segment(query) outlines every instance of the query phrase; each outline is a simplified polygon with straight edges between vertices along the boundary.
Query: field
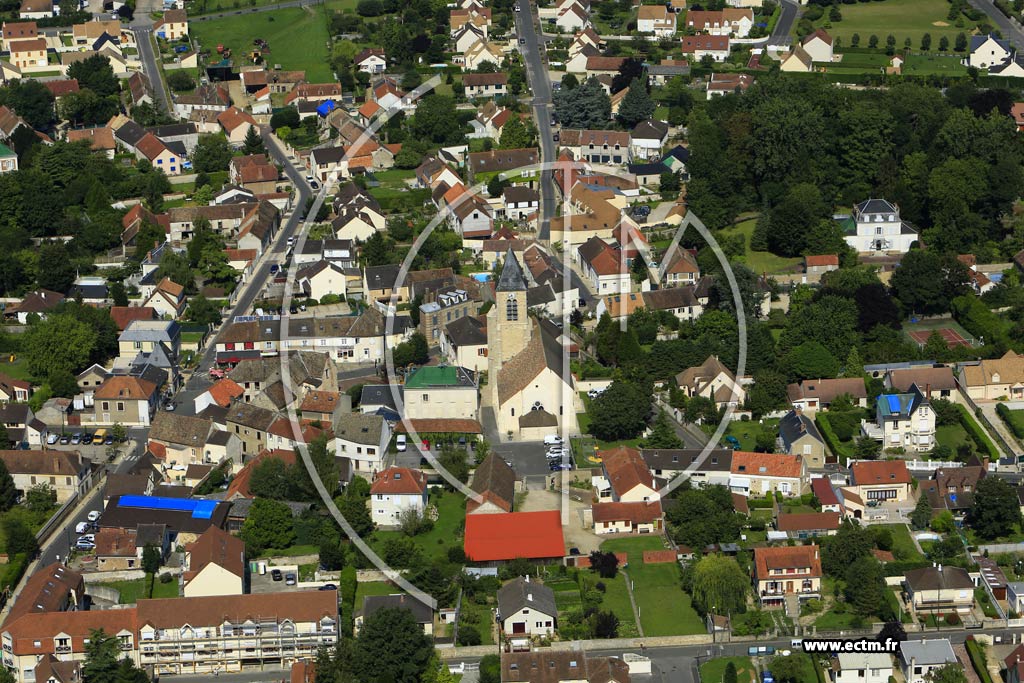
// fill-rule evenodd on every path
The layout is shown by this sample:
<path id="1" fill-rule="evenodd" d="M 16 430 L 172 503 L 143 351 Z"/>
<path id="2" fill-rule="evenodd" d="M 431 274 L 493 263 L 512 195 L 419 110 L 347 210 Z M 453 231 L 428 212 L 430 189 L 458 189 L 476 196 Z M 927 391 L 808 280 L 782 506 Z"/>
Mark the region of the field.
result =
<path id="1" fill-rule="evenodd" d="M 8 361 L 13 355 L 4 353 L 0 362 L 0 372 L 16 379 L 27 381 L 31 381 L 32 377 L 26 361 L 22 358 L 14 356 L 15 359 L 13 363 Z"/>
<path id="2" fill-rule="evenodd" d="M 963 16 L 964 26 L 960 28 L 947 20 L 949 4 L 946 0 L 886 0 L 877 2 L 840 5 L 842 22 L 828 22 L 828 12 L 816 23 L 816 27 L 830 25 L 827 29 L 834 38 L 841 38 L 841 46 L 850 46 L 853 34 L 859 34 L 861 46 L 866 46 L 871 35 L 878 35 L 879 45 L 884 48 L 886 37 L 890 34 L 895 35 L 897 47 L 902 48 L 905 38 L 911 38 L 913 49 L 918 49 L 923 34 L 930 33 L 932 40 L 932 49 L 937 49 L 939 39 L 945 35 L 953 47 L 957 33 L 964 32 L 969 36 L 975 26 Z"/>
<path id="3" fill-rule="evenodd" d="M 322 13 L 315 9 L 286 8 L 270 13 L 241 14 L 192 24 L 193 39 L 214 54 L 216 46 L 221 44 L 232 49 L 236 61 L 244 62 L 244 53 L 252 47 L 253 39 L 259 37 L 267 41 L 272 53 L 266 58 L 269 65 L 280 64 L 284 69 L 305 70 L 309 81 L 315 83 L 335 80 L 328 62 L 328 34 L 326 22 Z"/>
<path id="4" fill-rule="evenodd" d="M 682 592 L 679 585 L 679 570 L 675 564 L 644 564 L 642 560 L 644 550 L 663 550 L 666 544 L 660 535 L 633 538 L 613 539 L 602 543 L 601 550 L 628 553 L 628 566 L 626 570 L 633 585 L 633 590 L 645 636 L 686 635 L 706 632 L 703 621 L 692 606 L 690 596 Z"/>
<path id="5" fill-rule="evenodd" d="M 145 579 L 138 579 L 105 583 L 100 585 L 120 591 L 119 604 L 125 605 L 134 604 L 140 599 L 144 598 Z M 153 585 L 153 593 L 152 598 L 172 598 L 180 596 L 177 579 L 167 583 L 161 583 L 157 577 Z"/>
<path id="6" fill-rule="evenodd" d="M 726 657 L 713 659 L 706 662 L 700 667 L 700 679 L 702 683 L 722 683 L 724 676 L 725 670 L 729 662 L 733 663 L 737 671 L 737 683 L 755 683 L 759 679 L 757 671 L 749 657 Z"/>
<path id="7" fill-rule="evenodd" d="M 966 75 L 967 69 L 961 62 L 961 56 L 954 54 L 912 54 L 908 56 L 902 72 L 908 75 Z"/>
<path id="8" fill-rule="evenodd" d="M 973 444 L 973 440 L 969 436 L 964 428 L 959 424 L 943 425 L 936 427 L 936 443 L 948 446 L 955 452 L 958 446 L 963 443 L 969 443 Z"/>
<path id="9" fill-rule="evenodd" d="M 1024 435 L 1024 410 L 1018 409 L 1006 409 L 1005 411 L 1001 410 L 997 411 L 999 416 L 1015 435 Z"/>
<path id="10" fill-rule="evenodd" d="M 758 422 L 750 421 L 734 420 L 730 422 L 722 437 L 733 436 L 739 441 L 740 445 L 739 450 L 748 451 L 754 451 L 756 446 L 756 440 L 759 433 L 763 432 L 767 432 L 773 435 L 777 432 L 777 426 L 778 420 L 767 419 L 763 425 Z M 711 425 L 712 427 L 717 428 L 717 425 Z"/>
<path id="11" fill-rule="evenodd" d="M 745 253 L 741 260 L 755 272 L 771 274 L 790 272 L 795 272 L 798 265 L 802 262 L 802 258 L 792 258 L 780 257 L 768 252 L 750 251 L 750 240 L 754 230 L 756 219 L 749 219 L 727 229 L 720 230 L 719 234 L 726 236 L 740 234 L 744 236 Z"/>

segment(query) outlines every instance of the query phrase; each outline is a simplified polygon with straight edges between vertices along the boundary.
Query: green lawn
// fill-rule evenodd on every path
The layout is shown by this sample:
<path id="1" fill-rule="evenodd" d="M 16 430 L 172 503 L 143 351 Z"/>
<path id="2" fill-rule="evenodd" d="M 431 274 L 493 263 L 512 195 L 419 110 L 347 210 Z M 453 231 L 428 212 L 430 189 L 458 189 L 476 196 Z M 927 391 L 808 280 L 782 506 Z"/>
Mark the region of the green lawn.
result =
<path id="1" fill-rule="evenodd" d="M 757 671 L 749 657 L 726 657 L 709 660 L 700 666 L 700 679 L 702 683 L 722 683 L 725 671 L 729 662 L 733 663 L 736 669 L 738 683 L 756 683 L 759 679 Z"/>
<path id="2" fill-rule="evenodd" d="M 932 50 L 937 49 L 940 38 L 945 35 L 953 46 L 958 33 L 963 32 L 969 36 L 975 26 L 963 16 L 964 27 L 959 28 L 947 20 L 949 4 L 946 0 L 885 0 L 885 2 L 876 2 L 840 5 L 842 22 L 828 22 L 829 11 L 816 23 L 816 27 L 829 24 L 828 32 L 835 38 L 840 38 L 843 46 L 849 46 L 855 33 L 860 35 L 860 45 L 866 47 L 871 35 L 876 35 L 880 46 L 885 47 L 887 35 L 895 35 L 897 48 L 902 48 L 905 38 L 911 38 L 913 50 L 919 49 L 922 35 L 929 33 L 932 39 Z"/>
<path id="3" fill-rule="evenodd" d="M 236 62 L 243 62 L 246 51 L 252 49 L 253 38 L 260 37 L 269 42 L 271 53 L 265 58 L 268 64 L 281 64 L 284 69 L 305 70 L 309 82 L 332 82 L 334 78 L 328 62 L 327 45 L 328 38 L 327 23 L 322 12 L 316 9 L 285 8 L 271 13 L 242 14 L 203 22 L 195 22 L 192 28 L 192 37 L 214 56 L 217 45 L 221 44 L 232 49 Z"/>
<path id="4" fill-rule="evenodd" d="M 955 452 L 958 446 L 963 443 L 969 443 L 973 444 L 973 441 L 967 433 L 965 429 L 959 424 L 954 424 L 950 425 L 944 425 L 936 427 L 936 443 L 949 446 Z"/>
<path id="5" fill-rule="evenodd" d="M 480 605 L 471 600 L 464 600 L 462 603 L 462 610 L 466 613 L 473 615 L 475 618 L 475 623 L 471 623 L 479 632 L 481 636 L 481 645 L 494 645 L 494 640 L 492 634 L 492 626 L 494 619 L 491 605 Z"/>
<path id="6" fill-rule="evenodd" d="M 357 587 L 355 601 L 355 608 L 357 611 L 361 609 L 365 597 L 387 595 L 402 593 L 402 589 L 386 581 L 374 581 L 370 582 L 358 582 Z"/>
<path id="7" fill-rule="evenodd" d="M 432 496 L 429 504 L 438 506 L 438 518 L 431 531 L 414 537 L 417 544 L 422 550 L 426 559 L 446 559 L 448 550 L 452 545 L 461 545 L 462 541 L 457 529 L 465 518 L 465 498 L 459 494 L 446 492 L 440 497 Z M 401 532 L 396 530 L 376 531 L 371 545 L 379 552 L 385 539 L 400 536 Z"/>
<path id="8" fill-rule="evenodd" d="M 633 583 L 634 596 L 638 606 L 645 636 L 702 634 L 706 631 L 703 622 L 692 606 L 690 597 L 680 589 L 678 567 L 673 564 L 658 564 L 644 565 L 643 552 L 647 550 L 664 550 L 667 544 L 660 535 L 606 540 L 601 545 L 601 549 L 606 552 L 627 553 L 629 566 L 626 570 Z"/>
<path id="9" fill-rule="evenodd" d="M 319 546 L 313 545 L 296 545 L 289 548 L 281 549 L 265 549 L 259 556 L 260 558 L 279 557 L 295 557 L 305 555 L 317 555 L 319 552 Z"/>
<path id="10" fill-rule="evenodd" d="M 998 411 L 999 416 L 1010 429 L 1013 434 L 1024 434 L 1024 410 L 1018 409 L 1008 409 L 1005 411 Z"/>
<path id="11" fill-rule="evenodd" d="M 908 526 L 904 524 L 883 525 L 893 533 L 893 546 L 892 551 L 897 560 L 917 560 L 924 559 L 915 545 Z"/>
<path id="12" fill-rule="evenodd" d="M 853 628 L 853 623 L 857 615 L 851 611 L 845 612 L 828 611 L 823 613 L 815 620 L 814 625 L 818 630 L 827 631 L 832 631 L 847 630 Z"/>
<path id="13" fill-rule="evenodd" d="M 632 610 L 624 576 L 619 572 L 614 579 L 598 579 L 606 585 L 606 591 L 601 606 L 601 610 L 610 610 L 619 618 L 619 624 L 618 637 L 634 637 L 639 635 Z"/>
<path id="14" fill-rule="evenodd" d="M 740 260 L 746 263 L 754 272 L 771 274 L 793 272 L 802 261 L 799 257 L 789 258 L 777 256 L 768 252 L 751 251 L 750 246 L 750 241 L 756 222 L 753 218 L 739 223 L 735 226 L 718 231 L 721 235 L 726 236 L 737 234 L 745 235 L 745 254 Z"/>
<path id="15" fill-rule="evenodd" d="M 9 361 L 11 354 L 7 353 L 3 353 L 0 359 L 0 372 L 18 380 L 31 381 L 32 377 L 26 361 L 22 358 L 15 355 L 15 359 L 13 363 Z"/>
<path id="16" fill-rule="evenodd" d="M 766 419 L 763 425 L 760 422 L 736 420 L 730 422 L 725 432 L 724 431 L 723 437 L 730 435 L 735 437 L 739 441 L 740 445 L 739 450 L 748 451 L 754 451 L 758 434 L 764 430 L 774 435 L 777 430 L 778 420 Z M 717 427 L 717 425 L 711 425 L 711 427 Z"/>
<path id="17" fill-rule="evenodd" d="M 97 585 L 115 589 L 120 591 L 119 604 L 125 605 L 137 603 L 139 599 L 147 598 L 144 594 L 146 579 L 142 579 L 110 582 Z M 177 578 L 165 584 L 160 581 L 158 576 L 154 578 L 152 599 L 165 598 L 174 598 L 179 597 L 179 590 Z"/>
<path id="18" fill-rule="evenodd" d="M 912 54 L 907 57 L 903 70 L 903 74 L 914 75 L 963 75 L 967 73 L 967 68 L 961 62 L 962 57 L 956 54 Z"/>

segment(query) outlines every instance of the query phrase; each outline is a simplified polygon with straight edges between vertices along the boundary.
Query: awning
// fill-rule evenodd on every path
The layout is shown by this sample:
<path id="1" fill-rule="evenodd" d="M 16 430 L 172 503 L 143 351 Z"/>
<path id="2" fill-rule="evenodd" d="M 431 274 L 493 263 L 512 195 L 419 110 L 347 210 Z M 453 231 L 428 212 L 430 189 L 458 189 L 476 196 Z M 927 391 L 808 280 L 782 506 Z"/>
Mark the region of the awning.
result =
<path id="1" fill-rule="evenodd" d="M 751 481 L 749 478 L 743 477 L 730 477 L 729 484 L 730 488 L 740 488 L 749 490 Z"/>
<path id="2" fill-rule="evenodd" d="M 224 364 L 236 364 L 242 360 L 256 358 L 260 358 L 260 351 L 254 350 L 244 350 L 240 351 L 228 351 L 218 352 L 216 358 L 217 363 Z"/>

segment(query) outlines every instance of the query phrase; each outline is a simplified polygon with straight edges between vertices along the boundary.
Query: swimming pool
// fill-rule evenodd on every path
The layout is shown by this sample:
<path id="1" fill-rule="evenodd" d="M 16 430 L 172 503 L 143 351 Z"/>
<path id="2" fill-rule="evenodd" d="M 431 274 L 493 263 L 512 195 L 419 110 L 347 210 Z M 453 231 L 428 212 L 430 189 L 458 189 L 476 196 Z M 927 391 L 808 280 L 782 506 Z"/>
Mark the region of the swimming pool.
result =
<path id="1" fill-rule="evenodd" d="M 488 272 L 471 273 L 470 275 L 473 279 L 479 282 L 489 282 L 492 278 L 492 273 Z"/>

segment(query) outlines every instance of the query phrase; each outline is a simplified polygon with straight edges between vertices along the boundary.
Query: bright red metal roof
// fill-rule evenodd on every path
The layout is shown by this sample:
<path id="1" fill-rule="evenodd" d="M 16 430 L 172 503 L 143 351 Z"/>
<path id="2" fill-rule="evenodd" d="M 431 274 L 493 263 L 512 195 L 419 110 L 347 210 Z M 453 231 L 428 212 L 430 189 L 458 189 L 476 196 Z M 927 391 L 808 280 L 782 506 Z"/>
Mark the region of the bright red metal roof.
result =
<path id="1" fill-rule="evenodd" d="M 566 554 L 559 510 L 477 515 L 466 515 L 464 550 L 467 558 L 479 562 L 510 560 L 518 558 L 534 559 L 562 557 Z"/>

